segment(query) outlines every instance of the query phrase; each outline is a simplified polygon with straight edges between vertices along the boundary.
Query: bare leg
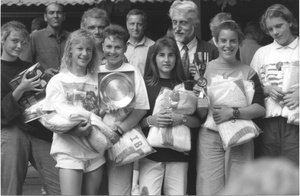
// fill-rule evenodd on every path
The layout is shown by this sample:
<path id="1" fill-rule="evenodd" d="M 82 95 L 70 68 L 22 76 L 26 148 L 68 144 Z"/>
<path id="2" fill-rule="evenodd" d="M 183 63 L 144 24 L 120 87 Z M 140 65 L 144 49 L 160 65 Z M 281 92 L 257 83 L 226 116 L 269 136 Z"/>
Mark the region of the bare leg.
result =
<path id="1" fill-rule="evenodd" d="M 82 194 L 85 195 L 95 195 L 99 194 L 99 191 L 103 175 L 104 169 L 104 163 L 103 165 L 95 170 L 92 171 L 84 174 L 83 177 L 83 183 L 82 190 L 83 188 Z"/>
<path id="2" fill-rule="evenodd" d="M 60 181 L 61 193 L 63 195 L 81 195 L 82 180 L 83 176 L 83 171 L 81 170 L 65 169 L 61 169 L 60 167 L 59 172 Z"/>

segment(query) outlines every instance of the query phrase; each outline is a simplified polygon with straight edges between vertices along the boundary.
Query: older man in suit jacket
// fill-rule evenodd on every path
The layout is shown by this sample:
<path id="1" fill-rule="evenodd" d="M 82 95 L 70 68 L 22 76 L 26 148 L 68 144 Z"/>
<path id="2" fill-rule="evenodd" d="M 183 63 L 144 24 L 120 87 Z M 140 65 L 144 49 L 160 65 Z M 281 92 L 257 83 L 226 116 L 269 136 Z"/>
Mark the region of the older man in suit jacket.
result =
<path id="1" fill-rule="evenodd" d="M 195 29 L 199 24 L 199 10 L 197 6 L 193 1 L 186 0 L 180 1 L 182 0 L 175 0 L 171 6 L 169 11 L 169 15 L 172 22 L 173 34 L 180 52 L 182 59 L 185 72 L 185 76 L 188 78 L 190 77 L 189 66 L 193 63 L 194 59 L 194 54 L 198 52 L 208 52 L 209 60 L 214 59 L 218 57 L 218 53 L 217 48 L 213 45 L 205 41 L 201 40 L 196 37 Z M 145 71 L 145 77 L 149 71 L 150 67 L 149 66 L 150 58 L 152 54 L 152 47 L 150 47 L 147 57 Z"/>
<path id="2" fill-rule="evenodd" d="M 217 48 L 213 45 L 205 41 L 201 40 L 197 38 L 195 30 L 199 23 L 199 10 L 197 6 L 193 1 L 185 0 L 175 0 L 171 6 L 169 11 L 169 15 L 172 21 L 173 35 L 176 41 L 181 57 L 185 72 L 185 77 L 188 79 L 195 76 L 191 72 L 191 66 L 194 60 L 194 54 L 200 52 L 207 52 L 209 61 L 218 57 L 218 52 Z M 192 149 L 190 153 L 189 169 L 188 176 L 188 185 L 187 190 L 188 194 L 196 194 L 195 190 L 196 172 L 196 145 L 198 136 L 198 130 L 191 130 L 192 138 Z M 153 45 L 149 49 L 147 56 L 144 76 L 147 77 L 147 75 L 150 71 L 150 59 L 153 53 Z"/>

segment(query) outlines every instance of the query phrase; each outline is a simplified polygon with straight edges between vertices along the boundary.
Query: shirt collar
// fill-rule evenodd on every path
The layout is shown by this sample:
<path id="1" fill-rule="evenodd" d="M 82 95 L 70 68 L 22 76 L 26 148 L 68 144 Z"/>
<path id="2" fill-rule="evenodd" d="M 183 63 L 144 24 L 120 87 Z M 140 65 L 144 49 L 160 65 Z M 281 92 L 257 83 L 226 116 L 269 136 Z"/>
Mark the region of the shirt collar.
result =
<path id="1" fill-rule="evenodd" d="M 197 46 L 197 40 L 195 36 L 187 45 L 187 46 L 189 50 L 189 52 L 192 48 Z M 178 48 L 179 46 L 180 51 L 184 50 L 183 49 L 184 44 L 180 43 L 182 42 L 177 42 Z"/>
<path id="2" fill-rule="evenodd" d="M 274 40 L 273 43 L 274 44 L 276 49 L 280 49 L 287 48 L 294 49 L 298 46 L 299 42 L 299 37 L 296 37 L 295 40 L 288 45 L 287 46 L 283 46 L 279 44 Z"/>
<path id="3" fill-rule="evenodd" d="M 127 40 L 127 45 L 130 44 L 134 46 L 140 46 L 145 45 L 146 41 L 146 36 L 144 36 L 141 41 L 136 44 L 131 43 L 129 38 L 128 42 Z"/>
<path id="4" fill-rule="evenodd" d="M 48 26 L 46 28 L 47 35 L 50 37 L 51 36 L 55 36 L 54 30 Z M 62 37 L 66 37 L 67 33 L 66 31 L 62 30 L 59 35 L 60 39 Z"/>

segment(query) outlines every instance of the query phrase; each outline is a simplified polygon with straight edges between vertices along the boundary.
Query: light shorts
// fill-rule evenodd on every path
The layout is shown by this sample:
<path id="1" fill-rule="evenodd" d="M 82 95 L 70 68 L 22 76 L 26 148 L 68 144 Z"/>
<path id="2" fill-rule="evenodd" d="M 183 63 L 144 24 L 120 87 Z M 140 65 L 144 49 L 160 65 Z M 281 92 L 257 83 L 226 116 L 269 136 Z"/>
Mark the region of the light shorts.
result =
<path id="1" fill-rule="evenodd" d="M 106 162 L 105 157 L 103 156 L 96 157 L 95 159 L 86 160 L 82 160 L 78 159 L 66 154 L 58 154 L 53 158 L 55 159 L 57 163 L 55 167 L 65 169 L 70 169 L 83 170 L 84 173 L 90 172 L 96 170 Z"/>

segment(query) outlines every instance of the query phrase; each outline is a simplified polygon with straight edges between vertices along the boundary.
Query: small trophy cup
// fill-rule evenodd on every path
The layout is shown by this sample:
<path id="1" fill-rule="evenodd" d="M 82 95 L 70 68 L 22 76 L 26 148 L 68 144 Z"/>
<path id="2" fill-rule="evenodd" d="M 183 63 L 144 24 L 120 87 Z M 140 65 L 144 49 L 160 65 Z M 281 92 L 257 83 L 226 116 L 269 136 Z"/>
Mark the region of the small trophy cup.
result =
<path id="1" fill-rule="evenodd" d="M 207 52 L 198 52 L 194 54 L 194 64 L 196 67 L 197 72 L 199 76 L 199 78 L 197 81 L 196 85 L 200 87 L 198 99 L 197 108 L 198 110 L 205 109 L 205 111 L 208 107 L 207 85 L 207 80 L 204 76 L 205 70 L 206 70 L 206 66 L 209 60 L 209 53 Z"/>

